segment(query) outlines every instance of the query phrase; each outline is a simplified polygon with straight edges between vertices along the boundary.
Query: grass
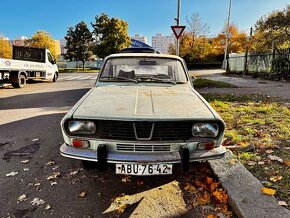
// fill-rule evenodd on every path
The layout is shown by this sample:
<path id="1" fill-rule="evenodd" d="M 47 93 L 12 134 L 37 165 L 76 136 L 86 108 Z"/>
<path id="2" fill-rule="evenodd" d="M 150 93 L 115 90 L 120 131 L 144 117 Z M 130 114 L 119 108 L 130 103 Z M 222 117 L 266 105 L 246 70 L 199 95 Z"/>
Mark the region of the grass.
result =
<path id="1" fill-rule="evenodd" d="M 242 146 L 253 145 L 254 151 L 245 153 L 234 151 L 238 158 L 246 167 L 252 173 L 267 187 L 273 188 L 277 190 L 276 198 L 284 201 L 289 205 L 286 207 L 290 208 L 290 139 L 290 109 L 289 104 L 281 102 L 276 99 L 269 98 L 257 95 L 211 95 L 204 95 L 204 96 L 225 121 L 227 125 L 225 133 L 225 139 L 223 144 L 226 146 L 233 145 L 238 145 Z M 284 161 L 270 160 L 270 155 L 280 157 Z M 275 181 L 272 178 L 276 176 L 282 176 L 281 180 Z"/>
<path id="2" fill-rule="evenodd" d="M 78 68 L 58 68 L 60 74 L 61 73 L 76 73 L 81 72 L 92 73 L 96 73 L 100 71 L 101 70 L 95 69 L 87 68 L 86 67 L 84 71 L 82 68 L 76 69 Z"/>
<path id="3" fill-rule="evenodd" d="M 236 86 L 229 84 L 225 82 L 210 80 L 211 79 L 206 79 L 199 77 L 197 77 L 194 81 L 194 87 L 197 88 L 232 88 L 236 87 Z"/>

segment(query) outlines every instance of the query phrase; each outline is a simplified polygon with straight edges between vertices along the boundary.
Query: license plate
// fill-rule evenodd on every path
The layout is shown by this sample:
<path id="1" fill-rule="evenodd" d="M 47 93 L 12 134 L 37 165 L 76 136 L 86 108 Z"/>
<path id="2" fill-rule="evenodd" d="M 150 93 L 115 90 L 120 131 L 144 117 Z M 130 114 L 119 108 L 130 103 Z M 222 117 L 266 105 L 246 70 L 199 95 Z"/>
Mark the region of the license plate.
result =
<path id="1" fill-rule="evenodd" d="M 116 164 L 116 174 L 133 175 L 165 175 L 172 174 L 172 169 L 173 165 L 171 164 Z"/>

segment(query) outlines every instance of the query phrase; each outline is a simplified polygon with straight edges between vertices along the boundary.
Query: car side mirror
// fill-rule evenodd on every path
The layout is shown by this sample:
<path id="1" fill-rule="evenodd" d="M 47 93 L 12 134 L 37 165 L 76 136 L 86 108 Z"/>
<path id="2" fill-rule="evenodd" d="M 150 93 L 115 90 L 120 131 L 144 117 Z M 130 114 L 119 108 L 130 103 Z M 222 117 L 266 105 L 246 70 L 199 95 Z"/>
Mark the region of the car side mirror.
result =
<path id="1" fill-rule="evenodd" d="M 56 64 L 56 62 L 54 59 L 52 62 L 51 60 L 51 64 L 54 64 L 52 65 Z"/>

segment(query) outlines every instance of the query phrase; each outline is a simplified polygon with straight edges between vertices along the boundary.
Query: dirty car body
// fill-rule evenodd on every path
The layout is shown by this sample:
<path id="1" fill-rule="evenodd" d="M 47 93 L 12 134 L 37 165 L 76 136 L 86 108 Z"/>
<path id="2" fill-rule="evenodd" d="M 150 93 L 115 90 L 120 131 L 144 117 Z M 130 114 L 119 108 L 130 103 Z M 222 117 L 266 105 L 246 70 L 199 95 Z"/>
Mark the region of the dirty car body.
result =
<path id="1" fill-rule="evenodd" d="M 61 154 L 66 157 L 87 161 L 98 162 L 100 166 L 105 166 L 109 163 L 115 164 L 116 174 L 145 175 L 171 174 L 174 164 L 181 164 L 186 171 L 190 162 L 222 158 L 226 150 L 221 144 L 224 133 L 225 125 L 222 119 L 198 92 L 194 88 L 183 59 L 176 56 L 170 55 L 147 53 L 121 53 L 108 56 L 105 61 L 94 87 L 85 95 L 79 101 L 64 117 L 61 124 L 64 142 L 60 149 Z"/>

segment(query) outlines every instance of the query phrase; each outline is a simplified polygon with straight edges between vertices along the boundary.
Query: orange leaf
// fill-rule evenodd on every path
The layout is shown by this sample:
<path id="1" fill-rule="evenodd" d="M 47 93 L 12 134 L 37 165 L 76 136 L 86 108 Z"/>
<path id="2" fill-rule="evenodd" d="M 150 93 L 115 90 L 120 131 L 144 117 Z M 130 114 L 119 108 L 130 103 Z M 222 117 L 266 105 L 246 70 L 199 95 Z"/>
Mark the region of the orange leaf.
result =
<path id="1" fill-rule="evenodd" d="M 194 182 L 194 184 L 198 187 L 200 187 L 206 190 L 208 189 L 206 185 L 198 180 L 199 179 L 195 179 Z"/>
<path id="2" fill-rule="evenodd" d="M 196 199 L 196 204 L 199 205 L 206 205 L 210 200 L 210 194 L 207 192 L 206 191 L 203 195 L 199 193 L 198 196 L 197 201 Z"/>
<path id="3" fill-rule="evenodd" d="M 263 187 L 262 189 L 261 187 L 261 191 L 265 194 L 270 195 L 275 195 L 276 194 L 276 190 L 268 188 Z"/>
<path id="4" fill-rule="evenodd" d="M 217 216 L 211 214 L 206 217 L 208 218 L 217 218 Z"/>
<path id="5" fill-rule="evenodd" d="M 207 184 L 210 185 L 213 183 L 213 179 L 209 177 L 207 177 Z"/>
<path id="6" fill-rule="evenodd" d="M 213 192 L 220 184 L 220 182 L 215 182 L 211 184 L 210 187 L 210 191 Z"/>
<path id="7" fill-rule="evenodd" d="M 227 202 L 228 198 L 228 196 L 223 189 L 217 189 L 217 190 L 213 192 L 213 195 L 216 199 L 218 201 L 221 203 L 223 203 Z"/>

